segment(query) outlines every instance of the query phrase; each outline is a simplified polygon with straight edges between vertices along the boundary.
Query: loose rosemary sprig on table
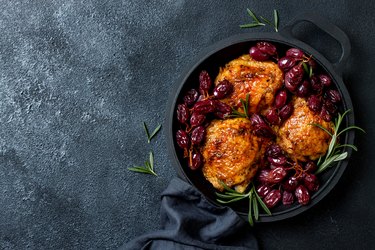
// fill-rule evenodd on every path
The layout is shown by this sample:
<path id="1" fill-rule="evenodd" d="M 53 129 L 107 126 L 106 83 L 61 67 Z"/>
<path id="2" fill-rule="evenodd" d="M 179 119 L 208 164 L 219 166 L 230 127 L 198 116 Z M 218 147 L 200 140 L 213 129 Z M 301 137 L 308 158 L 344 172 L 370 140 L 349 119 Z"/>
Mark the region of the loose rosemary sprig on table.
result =
<path id="1" fill-rule="evenodd" d="M 145 162 L 145 165 L 143 166 L 139 166 L 129 167 L 128 169 L 131 171 L 140 173 L 149 174 L 157 176 L 157 175 L 154 171 L 154 156 L 152 152 L 150 152 L 149 155 L 149 160 Z"/>
<path id="2" fill-rule="evenodd" d="M 145 162 L 144 166 L 139 166 L 129 167 L 128 170 L 139 173 L 147 174 L 151 174 L 152 175 L 157 176 L 157 175 L 154 170 L 154 156 L 152 152 L 152 150 L 149 154 L 149 160 Z M 161 125 L 158 125 L 151 134 L 150 134 L 146 124 L 147 123 L 143 122 L 143 127 L 145 131 L 147 137 L 148 143 L 150 143 L 152 138 L 156 136 L 156 134 L 160 131 L 161 127 Z"/>
<path id="3" fill-rule="evenodd" d="M 223 187 L 225 191 L 224 193 L 220 193 L 216 192 L 214 193 L 218 196 L 217 200 L 219 203 L 226 204 L 238 201 L 247 198 L 249 199 L 249 204 L 248 221 L 251 226 L 255 225 L 254 224 L 254 218 L 256 222 L 259 218 L 259 204 L 265 212 L 269 215 L 272 215 L 270 211 L 259 196 L 256 191 L 255 187 L 253 183 L 250 184 L 251 188 L 249 192 L 245 193 L 240 193 L 235 190 L 228 187 L 225 183 L 220 181 L 220 182 Z"/>
<path id="4" fill-rule="evenodd" d="M 277 10 L 274 10 L 273 13 L 273 23 L 267 19 L 261 16 L 260 15 L 261 22 L 259 19 L 255 14 L 254 12 L 249 9 L 247 9 L 247 12 L 250 17 L 252 17 L 253 21 L 252 23 L 251 23 L 240 25 L 240 28 L 252 28 L 261 26 L 265 26 L 267 24 L 271 26 L 275 29 L 276 32 L 278 32 L 279 20 L 278 14 Z"/>
<path id="5" fill-rule="evenodd" d="M 335 120 L 334 127 L 334 132 L 332 133 L 328 130 L 319 124 L 310 124 L 316 126 L 323 130 L 331 136 L 331 140 L 328 149 L 327 153 L 324 157 L 320 157 L 317 164 L 318 168 L 315 174 L 319 174 L 333 165 L 330 164 L 346 159 L 348 154 L 346 151 L 342 151 L 343 148 L 348 147 L 352 148 L 353 150 L 357 151 L 357 146 L 350 144 L 340 144 L 338 141 L 338 137 L 344 133 L 350 130 L 355 129 L 359 130 L 365 133 L 363 129 L 357 126 L 350 126 L 345 128 L 340 131 L 340 126 L 344 118 L 351 110 L 346 110 L 341 116 L 340 112 Z"/>
<path id="6" fill-rule="evenodd" d="M 161 128 L 161 124 L 157 126 L 151 134 L 150 134 L 146 124 L 147 123 L 143 122 L 143 126 L 148 140 L 148 143 L 150 143 L 152 138 L 158 133 Z"/>

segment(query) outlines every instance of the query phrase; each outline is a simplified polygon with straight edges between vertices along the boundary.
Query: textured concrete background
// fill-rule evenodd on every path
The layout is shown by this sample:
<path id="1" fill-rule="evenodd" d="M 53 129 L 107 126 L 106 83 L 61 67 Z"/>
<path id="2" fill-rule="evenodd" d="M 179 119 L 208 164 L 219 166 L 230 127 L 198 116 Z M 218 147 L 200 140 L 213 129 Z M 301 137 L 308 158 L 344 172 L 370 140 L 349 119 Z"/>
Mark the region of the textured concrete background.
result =
<path id="1" fill-rule="evenodd" d="M 175 82 L 183 68 L 202 48 L 231 35 L 255 30 L 239 30 L 238 25 L 247 22 L 246 7 L 262 15 L 270 16 L 274 8 L 279 10 L 281 26 L 301 11 L 314 11 L 326 17 L 343 29 L 353 41 L 353 53 L 346 77 L 357 113 L 357 124 L 368 130 L 366 136 L 360 136 L 357 142 L 361 151 L 354 155 L 351 165 L 335 190 L 314 209 L 296 218 L 278 223 L 257 225 L 255 232 L 263 249 L 367 249 L 375 244 L 374 235 L 375 171 L 372 155 L 374 144 L 374 86 L 375 73 L 373 66 L 375 36 L 372 12 L 375 8 L 373 1 L 200 1 L 196 0 L 150 1 L 4 1 L 0 2 L 0 249 L 114 249 L 138 235 L 157 229 L 159 224 L 159 195 L 176 173 L 168 160 L 164 130 L 148 145 L 142 126 L 144 120 L 152 129 L 164 120 L 169 89 Z M 150 150 L 154 150 L 157 178 L 128 172 L 127 167 L 144 163 Z M 266 27 L 257 31 L 272 31 Z"/>

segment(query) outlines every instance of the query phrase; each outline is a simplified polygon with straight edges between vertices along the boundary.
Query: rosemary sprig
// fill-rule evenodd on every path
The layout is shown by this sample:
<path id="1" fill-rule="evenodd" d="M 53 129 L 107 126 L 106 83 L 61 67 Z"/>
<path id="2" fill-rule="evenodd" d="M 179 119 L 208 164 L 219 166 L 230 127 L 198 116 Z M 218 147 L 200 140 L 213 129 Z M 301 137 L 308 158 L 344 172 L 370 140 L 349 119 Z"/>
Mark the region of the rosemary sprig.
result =
<path id="1" fill-rule="evenodd" d="M 249 118 L 248 114 L 249 100 L 249 94 L 246 95 L 246 100 L 240 99 L 241 105 L 242 103 L 243 113 L 237 110 L 232 107 L 232 113 L 228 116 L 231 117 L 236 117 L 245 118 Z"/>
<path id="2" fill-rule="evenodd" d="M 145 162 L 145 165 L 143 166 L 139 166 L 129 167 L 128 169 L 131 171 L 140 173 L 149 174 L 157 176 L 157 175 L 154 171 L 154 156 L 152 152 L 150 152 L 149 155 L 149 160 Z"/>
<path id="3" fill-rule="evenodd" d="M 254 12 L 249 9 L 247 9 L 247 12 L 249 16 L 253 19 L 253 22 L 251 23 L 240 25 L 240 28 L 252 28 L 261 26 L 265 26 L 267 24 L 271 26 L 275 29 L 276 32 L 278 32 L 279 20 L 279 18 L 277 10 L 274 10 L 273 13 L 273 22 L 267 19 L 262 16 L 260 16 L 261 22 L 259 19 L 255 14 Z"/>
<path id="4" fill-rule="evenodd" d="M 249 204 L 248 221 L 251 226 L 255 225 L 254 224 L 254 218 L 256 222 L 259 218 L 259 204 L 265 212 L 269 215 L 272 215 L 270 211 L 259 196 L 256 191 L 254 184 L 252 182 L 250 191 L 247 193 L 240 193 L 235 190 L 228 187 L 225 183 L 220 181 L 220 182 L 223 187 L 225 191 L 224 193 L 220 193 L 216 192 L 217 200 L 219 203 L 226 204 L 238 201 L 247 198 L 249 199 Z"/>
<path id="5" fill-rule="evenodd" d="M 150 134 L 146 124 L 147 123 L 143 122 L 143 126 L 148 140 L 148 143 L 150 143 L 152 138 L 159 132 L 161 128 L 161 124 L 158 125 L 151 134 Z"/>
<path id="6" fill-rule="evenodd" d="M 334 127 L 334 132 L 332 133 L 325 128 L 319 124 L 310 124 L 317 127 L 323 130 L 331 136 L 331 140 L 328 149 L 327 153 L 324 157 L 320 157 L 318 161 L 318 169 L 315 174 L 319 174 L 328 168 L 332 166 L 332 163 L 340 161 L 346 159 L 348 154 L 344 149 L 345 147 L 349 147 L 356 151 L 357 151 L 357 146 L 350 144 L 340 144 L 337 139 L 341 135 L 346 132 L 350 130 L 355 129 L 359 130 L 365 133 L 363 129 L 357 126 L 350 126 L 345 128 L 340 131 L 340 127 L 342 122 L 344 118 L 351 110 L 346 110 L 341 116 L 340 112 L 335 120 Z"/>

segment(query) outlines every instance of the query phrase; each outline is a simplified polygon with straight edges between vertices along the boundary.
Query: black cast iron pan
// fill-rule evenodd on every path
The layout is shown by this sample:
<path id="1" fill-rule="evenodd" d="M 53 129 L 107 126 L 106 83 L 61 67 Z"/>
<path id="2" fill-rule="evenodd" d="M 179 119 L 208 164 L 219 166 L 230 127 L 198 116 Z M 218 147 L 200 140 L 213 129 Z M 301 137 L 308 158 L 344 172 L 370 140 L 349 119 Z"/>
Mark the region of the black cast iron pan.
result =
<path id="1" fill-rule="evenodd" d="M 354 113 L 351 99 L 342 78 L 342 74 L 346 63 L 350 53 L 350 43 L 348 38 L 342 30 L 325 19 L 314 14 L 306 13 L 298 16 L 278 33 L 247 33 L 234 36 L 219 42 L 204 50 L 192 64 L 188 65 L 186 69 L 181 75 L 170 94 L 166 123 L 167 133 L 167 140 L 171 161 L 175 168 L 179 176 L 189 182 L 199 190 L 211 202 L 219 206 L 223 206 L 215 201 L 215 190 L 209 182 L 205 180 L 200 170 L 194 171 L 190 170 L 180 150 L 175 142 L 175 134 L 178 128 L 175 115 L 177 103 L 181 100 L 182 94 L 193 87 L 197 87 L 197 82 L 198 76 L 201 70 L 206 70 L 213 75 L 217 75 L 219 68 L 223 66 L 231 60 L 236 58 L 241 55 L 248 53 L 249 48 L 258 41 L 268 41 L 273 43 L 280 48 L 286 48 L 294 47 L 299 48 L 307 54 L 312 55 L 316 61 L 331 77 L 334 83 L 341 94 L 343 100 L 340 109 L 342 111 L 350 109 L 352 110 L 343 122 L 343 126 L 349 126 L 354 125 Z M 310 204 L 306 206 L 302 206 L 296 203 L 294 205 L 286 207 L 281 205 L 272 210 L 272 216 L 265 214 L 260 214 L 259 222 L 268 222 L 281 220 L 295 216 L 314 206 L 332 190 L 339 180 L 348 164 L 349 159 L 352 151 L 349 147 L 347 159 L 339 162 L 337 165 L 331 168 L 320 175 L 320 179 L 321 183 L 320 188 L 311 198 Z M 310 22 L 335 39 L 340 44 L 342 53 L 338 61 L 333 63 L 329 61 L 320 53 L 315 49 L 294 37 L 292 31 L 297 24 L 305 21 Z M 240 216 L 247 218 L 248 208 L 247 202 L 230 205 Z M 353 144 L 354 140 L 354 132 L 348 132 L 341 143 Z"/>

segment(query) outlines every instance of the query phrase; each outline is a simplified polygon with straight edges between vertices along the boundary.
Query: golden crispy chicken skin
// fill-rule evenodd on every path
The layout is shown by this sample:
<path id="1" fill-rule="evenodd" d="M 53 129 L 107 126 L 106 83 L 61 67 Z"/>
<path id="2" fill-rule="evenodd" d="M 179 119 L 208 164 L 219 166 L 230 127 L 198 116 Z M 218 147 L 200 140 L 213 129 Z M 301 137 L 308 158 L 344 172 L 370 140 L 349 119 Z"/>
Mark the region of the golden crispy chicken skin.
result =
<path id="1" fill-rule="evenodd" d="M 260 139 L 253 135 L 251 129 L 251 123 L 248 119 L 242 118 L 234 118 L 223 120 L 213 120 L 206 130 L 206 137 L 204 145 L 201 148 L 201 152 L 204 158 L 203 173 L 206 179 L 217 189 L 222 191 L 223 187 L 219 181 L 224 182 L 228 187 L 233 187 L 240 192 L 244 191 L 256 173 L 257 169 L 256 164 L 260 155 Z"/>
<path id="2" fill-rule="evenodd" d="M 314 160 L 325 154 L 329 145 L 331 137 L 324 131 L 322 129 L 310 124 L 319 124 L 331 132 L 333 131 L 333 123 L 324 121 L 319 115 L 314 113 L 308 108 L 307 103 L 303 98 L 296 98 L 293 100 L 294 104 L 294 109 L 293 113 L 281 126 L 278 131 L 277 139 L 277 143 L 291 156 L 293 160 L 305 161 L 310 160 Z"/>
<path id="3" fill-rule="evenodd" d="M 271 106 L 274 100 L 274 96 L 276 92 L 282 85 L 283 74 L 276 63 L 269 61 L 262 62 L 253 60 L 249 55 L 244 55 L 231 61 L 223 68 L 222 67 L 215 81 L 216 86 L 221 81 L 225 79 L 232 83 L 234 88 L 232 94 L 227 98 L 222 101 L 232 106 L 237 107 L 241 107 L 240 99 L 245 100 L 248 93 L 250 97 L 249 110 L 252 113 L 261 111 Z"/>

